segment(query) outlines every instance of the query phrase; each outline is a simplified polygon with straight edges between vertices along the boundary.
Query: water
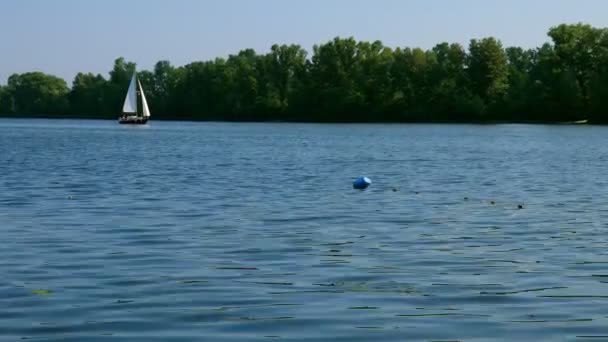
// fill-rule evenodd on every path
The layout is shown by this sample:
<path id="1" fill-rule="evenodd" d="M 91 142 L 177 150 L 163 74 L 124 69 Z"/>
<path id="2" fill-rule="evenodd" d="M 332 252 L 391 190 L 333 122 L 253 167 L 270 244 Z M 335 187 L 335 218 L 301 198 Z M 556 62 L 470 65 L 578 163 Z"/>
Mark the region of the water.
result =
<path id="1" fill-rule="evenodd" d="M 391 341 L 608 340 L 608 173 L 608 127 L 500 125 L 322 125 L 185 123 L 152 122 L 148 127 L 126 127 L 111 121 L 12 120 L 0 119 L 0 340 L 73 341 L 121 340 L 136 341 Z M 352 190 L 352 181 L 363 174 L 375 182 L 364 192 Z"/>

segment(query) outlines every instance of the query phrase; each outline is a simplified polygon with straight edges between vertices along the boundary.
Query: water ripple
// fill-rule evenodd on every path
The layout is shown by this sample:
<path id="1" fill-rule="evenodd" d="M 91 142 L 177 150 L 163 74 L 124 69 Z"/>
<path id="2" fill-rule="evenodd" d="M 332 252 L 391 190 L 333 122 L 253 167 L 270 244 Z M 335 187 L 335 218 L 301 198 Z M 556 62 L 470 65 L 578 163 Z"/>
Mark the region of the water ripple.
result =
<path id="1" fill-rule="evenodd" d="M 499 125 L 312 125 L 185 123 L 154 122 L 144 129 L 132 129 L 102 121 L 2 120 L 0 124 L 0 227 L 2 233 L 0 279 L 0 340 L 57 340 L 200 341 L 285 340 L 296 341 L 462 341 L 547 340 L 558 341 L 608 340 L 608 317 L 604 306 L 608 297 L 608 239 L 608 196 L 604 190 L 607 127 Z M 367 191 L 353 191 L 351 181 L 360 174 L 370 175 L 375 183 Z"/>

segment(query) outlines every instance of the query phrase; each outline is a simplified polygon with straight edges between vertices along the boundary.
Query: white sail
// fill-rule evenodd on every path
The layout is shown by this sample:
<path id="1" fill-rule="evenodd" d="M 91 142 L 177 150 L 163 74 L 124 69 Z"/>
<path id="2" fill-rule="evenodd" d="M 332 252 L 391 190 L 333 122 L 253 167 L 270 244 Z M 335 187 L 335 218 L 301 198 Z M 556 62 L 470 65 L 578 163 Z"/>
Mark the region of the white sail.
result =
<path id="1" fill-rule="evenodd" d="M 134 73 L 131 80 L 126 97 L 124 102 L 123 109 L 123 113 L 137 113 L 137 96 L 135 80 L 136 78 L 135 73 Z"/>
<path id="2" fill-rule="evenodd" d="M 138 79 L 138 83 L 141 94 L 142 100 L 143 112 L 143 116 L 146 117 L 150 117 L 150 113 L 146 98 L 144 93 L 143 88 Z"/>

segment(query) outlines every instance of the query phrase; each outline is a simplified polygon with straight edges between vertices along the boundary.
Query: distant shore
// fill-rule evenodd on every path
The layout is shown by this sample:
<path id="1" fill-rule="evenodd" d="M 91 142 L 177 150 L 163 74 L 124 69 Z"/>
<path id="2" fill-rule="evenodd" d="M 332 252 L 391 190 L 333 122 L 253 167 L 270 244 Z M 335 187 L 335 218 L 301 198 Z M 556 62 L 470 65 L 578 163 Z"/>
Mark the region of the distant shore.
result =
<path id="1" fill-rule="evenodd" d="M 580 23 L 559 25 L 548 29 L 550 41 L 537 48 L 505 47 L 498 39 L 491 37 L 472 39 L 467 47 L 457 43 L 440 43 L 430 49 L 385 46 L 381 41 L 368 42 L 339 37 L 314 47 L 310 54 L 299 45 L 273 45 L 269 52 L 261 54 L 252 49 L 246 49 L 225 58 L 194 62 L 176 68 L 168 61 L 158 61 L 152 70 L 136 70 L 136 64 L 117 57 L 107 79 L 102 74 L 78 73 L 70 85 L 61 78 L 40 72 L 31 72 L 10 75 L 7 84 L 0 87 L 0 113 L 14 117 L 115 119 L 123 108 L 130 82 L 136 75 L 154 120 L 254 122 L 379 123 L 466 123 L 493 124 L 497 123 L 596 124 L 608 123 L 608 48 L 608 30 Z"/>
<path id="2" fill-rule="evenodd" d="M 510 121 L 501 120 L 489 121 L 446 121 L 372 121 L 328 121 L 284 120 L 210 120 L 193 117 L 194 118 L 178 118 L 167 116 L 154 117 L 149 121 L 168 122 L 210 122 L 243 123 L 294 123 L 317 124 L 455 124 L 460 125 L 464 124 L 485 125 L 519 124 L 542 125 L 605 125 L 602 123 L 591 123 L 587 120 L 567 121 L 558 122 L 554 121 L 536 121 L 532 120 Z M 95 116 L 50 115 L 0 115 L 0 119 L 25 119 L 78 120 L 93 120 L 118 121 L 118 116 L 114 118 L 105 116 L 101 117 Z"/>

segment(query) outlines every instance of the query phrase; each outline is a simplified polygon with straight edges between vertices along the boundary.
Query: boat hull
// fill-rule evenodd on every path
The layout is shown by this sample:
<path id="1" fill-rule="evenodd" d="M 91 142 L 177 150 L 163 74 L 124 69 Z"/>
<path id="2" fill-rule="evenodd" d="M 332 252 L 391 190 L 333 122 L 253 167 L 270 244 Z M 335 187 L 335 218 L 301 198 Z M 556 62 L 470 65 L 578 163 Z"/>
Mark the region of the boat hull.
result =
<path id="1" fill-rule="evenodd" d="M 141 124 L 145 124 L 148 122 L 148 118 L 144 117 L 129 116 L 127 117 L 120 117 L 118 121 L 120 125 L 121 124 L 135 124 L 133 125 Z"/>

